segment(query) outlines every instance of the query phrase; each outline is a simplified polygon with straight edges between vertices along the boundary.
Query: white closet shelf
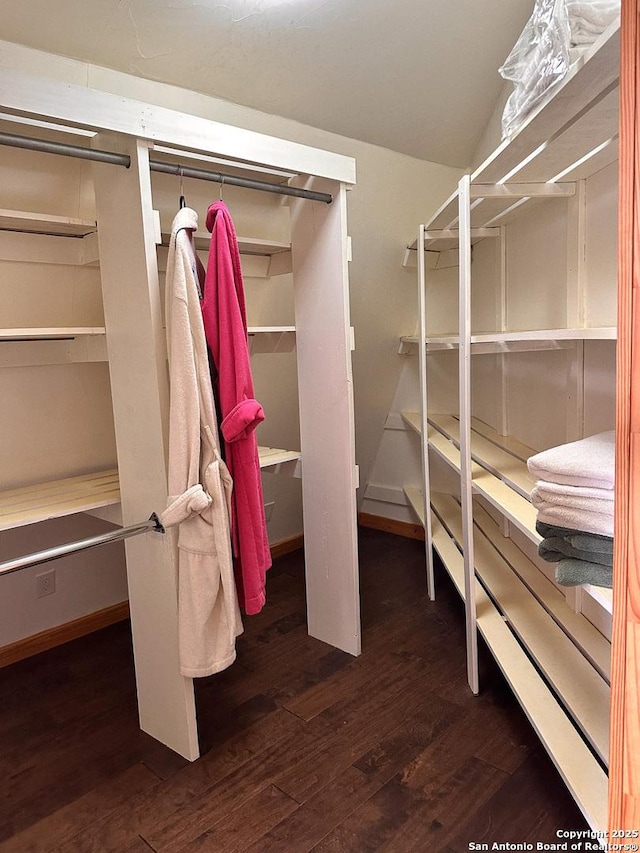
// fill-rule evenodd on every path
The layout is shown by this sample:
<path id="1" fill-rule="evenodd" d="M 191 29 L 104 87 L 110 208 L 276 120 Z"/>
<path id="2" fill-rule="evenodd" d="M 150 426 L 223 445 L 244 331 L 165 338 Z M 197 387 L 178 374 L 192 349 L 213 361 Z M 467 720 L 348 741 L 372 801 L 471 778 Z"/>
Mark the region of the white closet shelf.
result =
<path id="1" fill-rule="evenodd" d="M 276 334 L 295 333 L 297 327 L 293 326 L 249 326 L 247 331 L 249 335 Z"/>
<path id="2" fill-rule="evenodd" d="M 602 327 L 564 328 L 551 329 L 478 333 L 471 336 L 471 353 L 477 355 L 496 353 L 542 351 L 567 348 L 572 342 L 590 340 L 617 340 L 616 326 Z M 458 349 L 460 337 L 454 334 L 428 336 L 425 340 L 427 352 L 435 352 L 448 349 Z M 421 340 L 417 335 L 400 337 L 399 353 L 406 354 L 413 352 Z"/>
<path id="3" fill-rule="evenodd" d="M 528 497 L 536 481 L 528 472 L 526 461 L 535 451 L 510 437 L 501 435 L 478 419 L 472 417 L 471 449 L 473 490 L 483 497 L 531 540 L 537 546 L 542 538 L 537 532 L 535 526 L 537 514 Z M 429 426 L 429 445 L 456 473 L 460 474 L 459 421 L 456 415 L 432 415 L 428 417 Z M 582 586 L 583 591 L 610 613 L 612 612 L 612 590 L 587 584 Z M 409 427 L 421 434 L 420 415 L 416 412 L 402 412 L 402 418 Z M 412 507 L 414 501 L 407 495 Z"/>
<path id="4" fill-rule="evenodd" d="M 611 644 L 597 628 L 582 614 L 575 611 L 562 592 L 520 549 L 512 539 L 502 534 L 496 521 L 476 502 L 474 506 L 474 522 L 476 529 L 476 538 L 483 537 L 520 579 L 541 605 L 552 617 L 608 684 L 610 679 L 611 661 Z"/>
<path id="5" fill-rule="evenodd" d="M 90 220 L 40 213 L 4 209 L 0 209 L 0 230 L 7 230 L 60 236 L 81 237 L 97 231 L 97 224 L 95 220 Z"/>
<path id="6" fill-rule="evenodd" d="M 540 105 L 510 138 L 506 140 L 496 150 L 472 175 L 472 182 L 495 183 L 515 178 L 518 182 L 560 180 L 566 176 L 561 173 L 617 135 L 618 129 L 619 19 L 607 29 L 584 57 L 574 64 L 562 82 L 545 96 Z M 600 160 L 594 170 L 602 166 Z M 585 165 L 596 156 L 592 155 Z"/>
<path id="7" fill-rule="evenodd" d="M 403 491 L 408 502 L 421 524 L 424 528 L 426 524 L 425 517 L 424 496 L 422 491 L 418 487 L 410 485 L 404 485 Z"/>
<path id="8" fill-rule="evenodd" d="M 288 242 L 277 241 L 247 237 L 237 236 L 238 245 L 241 254 L 269 256 L 290 251 L 292 245 Z M 209 232 L 196 231 L 194 237 L 194 242 L 197 250 L 207 251 L 209 248 L 211 237 Z M 170 231 L 162 231 L 162 246 L 168 246 L 170 238 Z"/>
<path id="9" fill-rule="evenodd" d="M 121 501 L 117 468 L 40 483 L 0 492 L 0 531 L 46 520 L 117 504 Z M 301 453 L 296 451 L 259 447 L 260 467 L 269 470 L 291 471 L 294 476 L 299 476 Z"/>
<path id="10" fill-rule="evenodd" d="M 275 326 L 253 327 L 248 327 L 249 344 L 251 354 L 266 353 L 292 352 L 295 348 L 296 340 L 296 331 L 295 326 Z"/>
<path id="11" fill-rule="evenodd" d="M 0 341 L 18 341 L 41 340 L 74 339 L 78 337 L 99 336 L 103 336 L 107 333 L 105 327 L 40 327 L 36 328 L 18 328 L 0 329 Z"/>
<path id="12" fill-rule="evenodd" d="M 602 606 L 610 615 L 613 611 L 613 590 L 609 588 L 589 584 L 582 586 L 582 590 Z"/>
<path id="13" fill-rule="evenodd" d="M 119 503 L 120 499 L 120 492 L 117 469 L 102 471 L 46 482 L 0 492 L 0 530 L 18 527 L 50 519 L 69 515 Z"/>
<path id="14" fill-rule="evenodd" d="M 530 477 L 525 463 L 507 450 L 487 440 L 481 431 L 472 428 L 471 438 L 472 474 L 473 490 L 487 500 L 503 515 L 537 545 L 542 539 L 535 529 L 537 512 L 529 501 L 528 494 L 535 481 Z M 455 416 L 437 415 L 429 416 L 429 445 L 460 473 L 459 422 Z"/>
<path id="15" fill-rule="evenodd" d="M 242 270 L 245 278 L 270 278 L 292 272 L 292 265 L 291 244 L 286 242 L 237 236 L 240 253 L 242 257 Z M 207 252 L 210 244 L 210 234 L 206 232 L 195 232 L 195 246 L 199 251 Z M 164 249 L 169 246 L 170 232 L 164 231 L 161 234 L 161 244 Z M 159 258 L 159 269 L 163 272 L 166 268 L 166 251 Z"/>
<path id="16" fill-rule="evenodd" d="M 471 175 L 471 213 L 472 243 L 478 241 L 482 229 L 495 229 L 515 219 L 529 202 L 551 197 L 566 197 L 572 194 L 571 183 L 595 173 L 617 160 L 618 110 L 619 21 L 615 21 L 587 53 L 574 64 L 561 84 L 548 93 L 537 108 L 511 137 L 505 140 Z M 426 223 L 426 233 L 444 241 L 446 233 L 458 229 L 458 193 L 457 189 Z M 425 238 L 425 249 L 436 247 L 444 251 L 450 250 L 457 242 L 436 242 Z"/>
<path id="17" fill-rule="evenodd" d="M 608 718 L 609 690 L 607 682 L 566 633 L 563 625 L 557 623 L 544 605 L 492 544 L 495 526 L 484 519 L 484 531 L 476 526 L 474 533 L 476 575 L 513 632 L 524 646 L 552 689 L 559 695 L 566 710 L 583 733 L 598 756 L 606 765 L 609 749 L 609 722 Z M 433 507 L 459 548 L 462 542 L 462 524 L 460 508 L 455 499 L 436 496 Z M 586 626 L 587 620 L 581 617 Z"/>
<path id="18" fill-rule="evenodd" d="M 607 776 L 596 758 L 506 622 L 503 614 L 477 579 L 475 589 L 478 628 L 531 723 L 591 827 L 597 830 L 606 829 L 607 805 Z M 464 560 L 448 525 L 460 524 L 460 507 L 451 496 L 434 495 L 432 519 L 433 544 L 460 595 L 464 600 Z M 607 728 L 608 706 L 603 709 L 598 708 L 599 729 Z"/>
<path id="19" fill-rule="evenodd" d="M 502 535 L 497 524 L 483 508 L 476 504 L 474 508 L 475 523 L 480 534 L 484 536 L 506 564 L 512 569 L 545 610 L 572 640 L 581 653 L 587 657 L 591 664 L 608 684 L 610 677 L 610 644 L 600 632 L 582 615 L 569 606 L 564 595 L 528 558 L 511 539 Z M 404 492 L 408 502 L 421 524 L 425 526 L 424 505 L 424 495 L 420 488 L 413 486 L 404 486 Z M 462 584 L 458 591 L 464 596 Z"/>
<path id="20" fill-rule="evenodd" d="M 472 458 L 477 461 L 472 464 L 473 489 L 491 503 L 503 515 L 537 545 L 542 539 L 535 530 L 536 510 L 522 493 L 524 484 L 530 481 L 525 464 L 506 450 L 503 454 L 497 445 L 485 440 L 482 433 L 474 429 L 472 433 Z M 461 470 L 459 443 L 459 422 L 453 415 L 429 416 L 428 446 L 435 452 L 459 475 Z M 420 415 L 416 412 L 402 412 L 403 420 L 413 429 L 421 435 Z"/>
<path id="21" fill-rule="evenodd" d="M 300 451 L 296 451 L 259 446 L 258 448 L 260 468 L 272 473 L 286 473 L 296 477 L 301 477 L 302 456 Z"/>
<path id="22" fill-rule="evenodd" d="M 520 453 L 516 456 L 510 448 L 501 442 L 501 436 L 487 425 L 474 418 L 472 422 L 471 441 L 471 456 L 473 460 L 505 482 L 523 497 L 529 500 L 531 492 L 535 485 L 535 479 L 529 472 L 522 456 L 527 458 L 536 452 L 524 445 L 519 445 Z M 437 414 L 428 417 L 428 422 L 460 449 L 460 423 L 457 416 Z"/>

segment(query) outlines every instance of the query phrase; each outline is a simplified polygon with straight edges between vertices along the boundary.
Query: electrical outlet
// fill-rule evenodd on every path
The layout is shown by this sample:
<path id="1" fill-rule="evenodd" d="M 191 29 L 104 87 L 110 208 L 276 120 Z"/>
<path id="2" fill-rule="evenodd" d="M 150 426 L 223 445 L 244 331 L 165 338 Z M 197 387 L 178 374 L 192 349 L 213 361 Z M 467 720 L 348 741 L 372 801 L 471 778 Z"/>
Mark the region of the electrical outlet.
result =
<path id="1" fill-rule="evenodd" d="M 51 570 L 35 575 L 36 585 L 36 597 L 41 598 L 55 593 L 56 589 L 56 580 L 55 569 L 51 569 Z"/>

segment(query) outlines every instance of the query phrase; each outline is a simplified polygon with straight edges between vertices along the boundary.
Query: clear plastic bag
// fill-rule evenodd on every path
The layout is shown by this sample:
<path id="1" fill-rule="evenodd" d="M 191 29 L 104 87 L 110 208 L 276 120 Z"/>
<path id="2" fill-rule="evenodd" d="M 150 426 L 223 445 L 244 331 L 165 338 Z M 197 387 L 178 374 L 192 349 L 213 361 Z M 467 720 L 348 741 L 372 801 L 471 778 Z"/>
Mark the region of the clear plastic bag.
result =
<path id="1" fill-rule="evenodd" d="M 513 49 L 499 71 L 503 78 L 513 82 L 514 88 L 505 106 L 502 121 L 502 135 L 504 139 L 512 134 L 550 88 L 565 76 L 569 68 L 570 31 L 566 0 L 537 0 L 532 14 Z"/>

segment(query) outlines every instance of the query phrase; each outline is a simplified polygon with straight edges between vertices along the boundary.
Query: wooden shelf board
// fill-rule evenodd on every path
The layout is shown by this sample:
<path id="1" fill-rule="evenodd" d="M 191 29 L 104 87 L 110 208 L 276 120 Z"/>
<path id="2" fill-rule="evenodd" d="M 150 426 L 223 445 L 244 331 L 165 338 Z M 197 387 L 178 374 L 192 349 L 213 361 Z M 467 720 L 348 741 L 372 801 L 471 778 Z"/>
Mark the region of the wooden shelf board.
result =
<path id="1" fill-rule="evenodd" d="M 251 326 L 247 328 L 248 335 L 265 334 L 282 334 L 295 333 L 297 327 L 293 326 Z"/>
<path id="2" fill-rule="evenodd" d="M 611 644 L 581 613 L 577 613 L 567 602 L 565 595 L 528 558 L 511 539 L 503 536 L 497 524 L 491 516 L 476 502 L 474 506 L 474 522 L 478 529 L 512 569 L 545 609 L 562 628 L 608 683 L 610 679 L 611 655 Z"/>
<path id="3" fill-rule="evenodd" d="M 479 419 L 472 417 L 471 422 L 473 431 L 482 436 L 506 451 L 510 454 L 526 464 L 527 460 L 537 451 L 509 436 L 504 436 L 500 434 L 494 429 Z"/>
<path id="4" fill-rule="evenodd" d="M 529 473 L 525 462 L 518 456 L 513 455 L 507 447 L 488 438 L 485 433 L 476 431 L 474 427 L 475 419 L 472 423 L 471 440 L 471 451 L 472 459 L 498 477 L 506 482 L 528 500 L 536 481 L 534 477 Z M 456 416 L 435 414 L 429 417 L 429 422 L 460 448 L 460 422 Z M 524 445 L 520 445 L 521 451 L 526 449 Z M 528 455 L 534 455 L 532 450 Z"/>
<path id="5" fill-rule="evenodd" d="M 54 215 L 4 209 L 0 209 L 0 230 L 7 230 L 63 236 L 81 237 L 96 231 L 97 227 L 96 221 Z"/>
<path id="6" fill-rule="evenodd" d="M 575 122 L 517 174 L 516 180 L 540 183 L 552 178 L 589 155 L 593 151 L 618 135 L 619 111 L 619 92 L 617 87 L 605 96 Z M 582 174 L 591 175 L 604 165 L 602 158 L 596 159 L 589 158 L 583 163 Z M 608 162 L 615 160 L 616 144 L 609 146 Z M 561 180 L 567 180 L 564 175 Z"/>
<path id="7" fill-rule="evenodd" d="M 425 526 L 425 517 L 424 496 L 422 491 L 418 487 L 407 485 L 403 487 L 403 491 L 412 509 L 423 527 Z"/>
<path id="8" fill-rule="evenodd" d="M 0 329 L 0 341 L 52 340 L 59 339 L 66 339 L 87 336 L 104 336 L 106 332 L 105 327 L 48 327 L 46 328 L 16 328 Z"/>
<path id="9" fill-rule="evenodd" d="M 401 414 L 402 419 L 409 427 L 415 431 L 420 435 L 422 434 L 421 423 L 421 416 L 419 412 L 407 411 L 402 411 Z"/>
<path id="10" fill-rule="evenodd" d="M 117 503 L 120 501 L 120 493 L 117 468 L 103 471 L 61 479 L 0 492 L 0 530 L 18 527 Z"/>
<path id="11" fill-rule="evenodd" d="M 432 511 L 431 523 L 432 527 L 432 543 L 446 570 L 453 582 L 455 587 L 463 601 L 465 600 L 464 575 L 464 560 L 454 541 L 440 521 L 434 504 Z"/>
<path id="12" fill-rule="evenodd" d="M 616 340 L 616 327 L 589 327 L 587 328 L 564 328 L 537 330 L 480 333 L 471 335 L 471 344 L 488 342 L 495 343 L 503 342 L 534 341 L 590 340 L 595 339 Z"/>
<path id="13" fill-rule="evenodd" d="M 295 463 L 296 470 L 301 462 L 301 452 L 260 446 L 258 448 L 260 467 L 262 469 L 273 468 L 288 463 Z"/>
<path id="14" fill-rule="evenodd" d="M 583 591 L 597 602 L 610 614 L 613 612 L 613 590 L 610 588 L 602 587 L 590 584 L 587 584 L 582 586 Z"/>
<path id="15" fill-rule="evenodd" d="M 597 760 L 503 619 L 502 613 L 498 610 L 480 584 L 476 581 L 476 603 L 478 628 L 530 721 L 592 829 L 606 828 L 607 788 L 607 777 Z M 454 525 L 460 513 L 458 504 L 450 496 L 434 495 L 434 510 L 437 515 L 431 522 L 435 531 L 434 544 L 454 581 L 459 592 L 463 592 L 463 559 L 448 528 L 449 524 Z"/>
<path id="16" fill-rule="evenodd" d="M 491 545 L 487 538 L 475 532 L 474 539 L 475 565 L 476 573 L 511 627 L 525 647 L 601 759 L 607 763 L 609 751 L 609 709 L 610 692 L 606 682 L 543 607 L 499 553 Z M 459 547 L 462 541 L 462 517 L 458 512 L 446 525 Z"/>
<path id="17" fill-rule="evenodd" d="M 535 529 L 537 511 L 521 493 L 531 489 L 535 481 L 526 468 L 526 461 L 534 452 L 531 448 L 507 436 L 501 436 L 489 426 L 474 418 L 472 422 L 472 474 L 474 491 L 486 499 L 533 542 L 538 545 L 542 538 Z M 429 415 L 429 446 L 460 475 L 459 422 L 457 416 L 447 415 Z M 585 584 L 582 589 L 610 613 L 612 608 L 612 590 Z M 421 434 L 420 412 L 403 411 L 402 420 L 412 429 Z M 607 673 L 608 669 L 601 655 L 596 660 L 603 673 Z M 513 490 L 516 484 L 520 491 Z M 483 467 L 488 465 L 493 471 Z M 501 474 L 507 482 L 500 479 Z"/>
<path id="18" fill-rule="evenodd" d="M 270 256 L 291 250 L 291 244 L 285 242 L 238 236 L 237 238 L 239 249 L 241 254 L 249 254 Z M 203 232 L 197 231 L 194 236 L 194 242 L 197 250 L 207 251 L 210 245 L 211 235 L 207 232 Z M 170 238 L 170 231 L 162 231 L 162 245 L 168 246 Z"/>
<path id="19" fill-rule="evenodd" d="M 443 203 L 427 222 L 425 225 L 425 230 L 433 230 L 444 229 L 456 226 L 458 214 L 458 193 L 457 188 Z"/>
<path id="20" fill-rule="evenodd" d="M 484 497 L 536 544 L 540 543 L 541 539 L 535 528 L 537 512 L 527 499 L 517 492 L 512 487 L 476 462 L 472 466 L 473 489 Z M 428 438 L 429 447 L 439 454 L 456 472 L 460 475 L 460 451 L 453 441 L 431 423 Z"/>
<path id="21" fill-rule="evenodd" d="M 542 350 L 566 348 L 576 341 L 595 340 L 617 340 L 617 327 L 590 327 L 586 328 L 536 330 L 501 332 L 485 332 L 471 335 L 471 355 L 492 353 L 527 352 Z M 458 348 L 460 339 L 455 333 L 450 335 L 428 336 L 425 340 L 428 353 L 440 350 Z M 407 335 L 400 338 L 400 351 L 405 352 L 419 344 L 420 338 L 415 335 Z"/>
<path id="22" fill-rule="evenodd" d="M 503 142 L 473 173 L 471 182 L 493 183 L 501 181 L 547 141 L 545 153 L 559 142 L 565 134 L 570 133 L 572 125 L 597 106 L 609 87 L 615 86 L 619 72 L 619 22 L 615 22 L 603 34 L 584 57 L 578 60 L 558 86 L 553 87 L 538 106 L 511 137 Z M 572 164 L 565 161 L 552 163 L 549 174 L 539 177 L 548 181 L 563 168 Z M 519 173 L 515 172 L 515 179 L 519 180 Z M 592 147 L 597 144 L 597 135 Z"/>
<path id="23" fill-rule="evenodd" d="M 458 448 L 441 433 L 431 426 L 428 432 L 428 447 L 433 450 L 460 476 L 460 452 Z"/>

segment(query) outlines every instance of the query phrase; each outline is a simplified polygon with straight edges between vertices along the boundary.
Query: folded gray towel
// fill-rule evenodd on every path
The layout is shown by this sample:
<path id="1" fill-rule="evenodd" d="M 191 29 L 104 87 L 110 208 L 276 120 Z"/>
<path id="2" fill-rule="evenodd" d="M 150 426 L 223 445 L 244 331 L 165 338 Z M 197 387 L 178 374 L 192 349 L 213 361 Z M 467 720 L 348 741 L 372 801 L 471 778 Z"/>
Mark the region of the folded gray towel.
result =
<path id="1" fill-rule="evenodd" d="M 611 551 L 604 551 L 598 546 L 605 544 L 596 539 L 592 546 L 586 533 L 581 536 L 565 537 L 551 537 L 543 539 L 538 548 L 538 555 L 548 562 L 557 562 L 567 557 L 605 565 L 609 567 L 613 566 L 613 555 Z M 573 539 L 580 540 L 582 547 L 575 547 Z"/>
<path id="2" fill-rule="evenodd" d="M 539 534 L 546 539 L 562 537 L 567 540 L 572 547 L 577 549 L 605 555 L 613 555 L 613 538 L 605 535 L 590 533 L 571 528 L 562 527 L 536 520 L 536 529 Z M 608 563 L 604 559 L 599 562 Z"/>
<path id="3" fill-rule="evenodd" d="M 596 563 L 574 559 L 564 559 L 557 563 L 555 575 L 557 584 L 572 586 L 584 584 L 591 584 L 604 587 L 612 588 L 612 568 Z"/>

